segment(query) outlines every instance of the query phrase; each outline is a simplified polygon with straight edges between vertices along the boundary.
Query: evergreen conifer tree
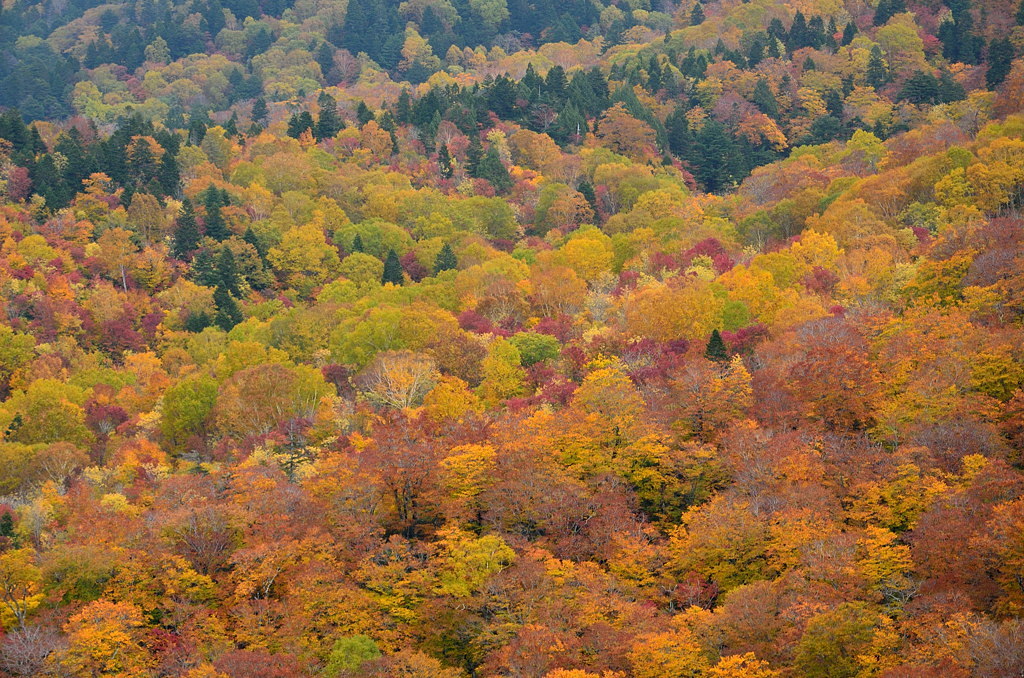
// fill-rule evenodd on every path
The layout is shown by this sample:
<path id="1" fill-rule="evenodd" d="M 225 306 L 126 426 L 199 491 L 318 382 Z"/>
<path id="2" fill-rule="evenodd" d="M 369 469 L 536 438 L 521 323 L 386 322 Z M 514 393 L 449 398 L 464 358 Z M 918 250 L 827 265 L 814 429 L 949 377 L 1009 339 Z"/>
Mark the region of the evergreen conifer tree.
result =
<path id="1" fill-rule="evenodd" d="M 889 82 L 889 75 L 888 70 L 882 58 L 882 52 L 878 45 L 872 47 L 869 59 L 865 78 L 868 84 L 877 89 L 883 86 Z"/>
<path id="2" fill-rule="evenodd" d="M 242 321 L 243 317 L 237 303 L 228 290 L 222 286 L 218 285 L 215 289 L 213 297 L 216 310 L 214 321 L 216 325 L 226 332 Z"/>
<path id="3" fill-rule="evenodd" d="M 252 246 L 256 251 L 264 265 L 268 263 L 266 258 L 267 254 L 266 248 L 260 240 L 251 226 L 247 226 L 246 230 L 242 237 L 243 241 Z"/>
<path id="4" fill-rule="evenodd" d="M 434 268 L 435 274 L 448 270 L 453 270 L 457 268 L 458 264 L 457 258 L 449 243 L 445 243 L 435 259 Z"/>
<path id="5" fill-rule="evenodd" d="M 314 131 L 315 138 L 319 141 L 326 139 L 332 138 L 345 127 L 344 123 L 337 111 L 337 101 L 325 91 L 318 96 L 318 103 L 320 110 Z"/>
<path id="6" fill-rule="evenodd" d="M 469 175 L 473 177 L 478 176 L 479 165 L 483 156 L 482 144 L 478 134 L 474 133 L 470 135 L 470 143 L 467 149 L 466 156 L 466 170 Z"/>
<path id="7" fill-rule="evenodd" d="M 218 282 L 217 263 L 215 258 L 207 247 L 198 251 L 194 257 L 191 266 L 193 280 L 198 284 L 207 287 L 216 287 Z"/>
<path id="8" fill-rule="evenodd" d="M 989 89 L 994 89 L 1003 83 L 1010 72 L 1015 54 L 1013 43 L 1007 38 L 993 40 L 990 44 L 988 56 L 988 69 L 986 73 L 986 84 Z"/>
<path id="9" fill-rule="evenodd" d="M 373 111 L 368 107 L 364 101 L 360 101 L 356 113 L 358 123 L 361 128 L 363 126 L 375 117 Z"/>
<path id="10" fill-rule="evenodd" d="M 259 97 L 254 102 L 251 113 L 251 118 L 252 122 L 263 125 L 267 121 L 269 114 L 268 107 L 266 101 L 263 97 Z"/>
<path id="11" fill-rule="evenodd" d="M 10 511 L 5 511 L 0 517 L 0 539 L 3 539 L 12 545 L 16 546 L 17 535 L 14 529 L 14 522 Z"/>
<path id="12" fill-rule="evenodd" d="M 704 355 L 708 360 L 721 363 L 729 360 L 728 352 L 718 329 L 714 329 L 706 347 Z"/>
<path id="13" fill-rule="evenodd" d="M 203 199 L 206 216 L 204 221 L 205 233 L 208 236 L 218 241 L 222 241 L 230 235 L 228 231 L 226 223 L 221 212 L 221 208 L 225 203 L 220 192 L 211 185 L 203 194 Z"/>
<path id="14" fill-rule="evenodd" d="M 758 108 L 761 112 L 770 117 L 775 118 L 779 112 L 777 101 L 768 84 L 766 78 L 760 78 L 755 86 L 752 97 L 752 101 Z"/>
<path id="15" fill-rule="evenodd" d="M 200 232 L 195 217 L 193 204 L 186 198 L 183 202 L 181 213 L 177 220 L 177 225 L 173 237 L 171 250 L 174 257 L 184 261 L 197 249 L 200 238 Z"/>
<path id="16" fill-rule="evenodd" d="M 234 296 L 238 296 L 240 292 L 239 286 L 240 282 L 239 276 L 234 256 L 231 250 L 227 246 L 223 246 L 217 261 L 217 270 L 218 286 L 222 286 Z"/>
<path id="17" fill-rule="evenodd" d="M 851 20 L 845 25 L 841 41 L 841 46 L 847 46 L 852 42 L 857 32 L 856 24 Z"/>
<path id="18" fill-rule="evenodd" d="M 390 249 L 385 260 L 383 272 L 381 280 L 383 284 L 391 283 L 396 285 L 400 285 L 404 282 L 403 271 L 400 260 L 394 249 Z"/>
<path id="19" fill-rule="evenodd" d="M 312 116 L 307 110 L 291 116 L 288 123 L 287 132 L 288 136 L 296 139 L 300 138 L 307 129 L 312 130 L 315 126 Z"/>
<path id="20" fill-rule="evenodd" d="M 491 147 L 486 152 L 478 165 L 476 175 L 478 177 L 487 180 L 499 193 L 503 193 L 511 189 L 513 182 L 507 170 L 501 160 L 496 149 Z"/>
<path id="21" fill-rule="evenodd" d="M 702 24 L 706 18 L 701 3 L 697 2 L 694 6 L 690 16 L 690 26 L 696 26 Z"/>
<path id="22" fill-rule="evenodd" d="M 446 145 L 442 143 L 438 152 L 438 165 L 440 174 L 443 178 L 448 179 L 452 177 L 454 171 L 450 154 Z"/>

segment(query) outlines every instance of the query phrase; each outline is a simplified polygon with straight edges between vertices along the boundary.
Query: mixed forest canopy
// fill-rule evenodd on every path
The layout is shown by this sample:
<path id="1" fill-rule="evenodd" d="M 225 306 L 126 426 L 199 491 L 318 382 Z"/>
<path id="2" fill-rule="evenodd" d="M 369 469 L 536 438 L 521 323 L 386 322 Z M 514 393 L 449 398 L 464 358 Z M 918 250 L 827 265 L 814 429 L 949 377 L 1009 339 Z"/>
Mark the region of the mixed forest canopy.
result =
<path id="1" fill-rule="evenodd" d="M 1016 0 L 158 0 L 5 0 L 0 6 L 0 676 L 231 678 L 1020 678 L 1024 669 L 1024 3 Z"/>

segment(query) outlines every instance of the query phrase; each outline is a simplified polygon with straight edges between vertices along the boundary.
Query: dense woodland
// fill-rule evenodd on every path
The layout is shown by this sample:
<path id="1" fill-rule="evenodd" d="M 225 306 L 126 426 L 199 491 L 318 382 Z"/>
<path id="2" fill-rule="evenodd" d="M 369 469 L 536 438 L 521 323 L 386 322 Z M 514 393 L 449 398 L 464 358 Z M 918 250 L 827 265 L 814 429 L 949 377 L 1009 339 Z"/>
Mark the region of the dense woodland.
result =
<path id="1" fill-rule="evenodd" d="M 239 678 L 521 678 L 1018 678 L 1024 674 L 1024 6 L 1016 0 L 618 0 L 135 0 L 5 0 L 0 16 L 0 671 L 5 676 Z"/>

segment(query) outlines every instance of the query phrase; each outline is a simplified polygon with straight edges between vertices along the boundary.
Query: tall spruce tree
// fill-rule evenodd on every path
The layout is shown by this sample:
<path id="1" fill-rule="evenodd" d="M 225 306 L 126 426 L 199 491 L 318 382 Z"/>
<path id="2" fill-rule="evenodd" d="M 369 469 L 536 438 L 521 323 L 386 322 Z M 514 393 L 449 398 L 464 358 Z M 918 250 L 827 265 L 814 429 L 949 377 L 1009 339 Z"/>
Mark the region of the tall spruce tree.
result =
<path id="1" fill-rule="evenodd" d="M 434 269 L 434 273 L 437 274 L 447 270 L 453 270 L 457 268 L 458 264 L 457 258 L 449 243 L 445 243 L 435 258 Z"/>
<path id="2" fill-rule="evenodd" d="M 779 112 L 778 103 L 765 78 L 760 78 L 755 86 L 751 100 L 758 108 L 761 112 L 770 117 L 775 118 Z"/>
<path id="3" fill-rule="evenodd" d="M 874 45 L 871 50 L 865 76 L 867 83 L 876 89 L 883 87 L 890 79 L 888 70 L 882 56 L 882 52 L 878 45 Z"/>
<path id="4" fill-rule="evenodd" d="M 218 285 L 223 287 L 236 297 L 240 294 L 240 279 L 235 259 L 230 247 L 222 246 L 217 263 L 217 273 Z"/>
<path id="5" fill-rule="evenodd" d="M 325 91 L 322 91 L 318 98 L 318 105 L 320 110 L 314 130 L 314 136 L 319 141 L 332 138 L 345 127 L 344 123 L 337 110 L 337 101 Z"/>
<path id="6" fill-rule="evenodd" d="M 454 171 L 450 154 L 446 145 L 442 143 L 438 151 L 438 166 L 439 172 L 442 178 L 447 179 L 451 178 Z"/>
<path id="7" fill-rule="evenodd" d="M 904 0 L 880 0 L 877 6 L 873 21 L 874 26 L 881 26 L 888 22 L 891 17 L 895 15 L 906 11 Z"/>
<path id="8" fill-rule="evenodd" d="M 370 121 L 375 117 L 373 112 L 364 101 L 360 101 L 357 107 L 356 115 L 358 124 L 361 127 Z"/>
<path id="9" fill-rule="evenodd" d="M 185 197 L 173 236 L 171 251 L 173 256 L 178 259 L 184 261 L 191 258 L 191 254 L 198 248 L 200 237 L 198 225 L 196 221 L 193 204 L 189 199 Z"/>
<path id="10" fill-rule="evenodd" d="M 306 130 L 314 131 L 315 123 L 311 114 L 307 111 L 302 111 L 301 113 L 293 114 L 289 120 L 286 133 L 289 136 L 296 139 L 300 138 Z"/>
<path id="11" fill-rule="evenodd" d="M 511 189 L 513 182 L 507 170 L 501 160 L 496 149 L 492 146 L 486 152 L 477 167 L 476 176 L 486 180 L 500 193 L 504 193 Z"/>
<path id="12" fill-rule="evenodd" d="M 269 110 L 266 101 L 263 97 L 259 97 L 254 101 L 250 117 L 253 123 L 261 125 L 265 124 L 269 116 Z"/>
<path id="13" fill-rule="evenodd" d="M 474 132 L 470 137 L 470 142 L 466 154 L 466 171 L 471 177 L 476 177 L 483 154 L 482 144 L 479 135 Z"/>
<path id="14" fill-rule="evenodd" d="M 697 1 L 692 10 L 690 16 L 690 26 L 696 26 L 702 24 L 706 18 L 701 3 Z"/>
<path id="15" fill-rule="evenodd" d="M 396 285 L 400 285 L 404 282 L 403 271 L 400 260 L 394 249 L 390 249 L 385 260 L 383 272 L 381 280 L 383 284 L 391 283 Z"/>
<path id="16" fill-rule="evenodd" d="M 226 204 L 223 200 L 221 192 L 211 185 L 203 194 L 203 202 L 206 213 L 204 221 L 205 234 L 210 237 L 218 241 L 222 241 L 230 235 L 226 222 L 221 212 L 222 206 Z"/>
<path id="17" fill-rule="evenodd" d="M 1003 83 L 1010 72 L 1015 54 L 1014 46 L 1008 38 L 994 39 L 990 44 L 988 55 L 988 69 L 986 73 L 986 83 L 989 89 L 994 89 Z"/>
<path id="18" fill-rule="evenodd" d="M 857 28 L 855 23 L 851 20 L 846 25 L 844 28 L 841 41 L 841 46 L 848 46 L 853 40 L 857 33 Z"/>
<path id="19" fill-rule="evenodd" d="M 229 331 L 236 325 L 242 321 L 243 317 L 237 303 L 234 298 L 226 288 L 218 285 L 215 289 L 213 295 L 216 312 L 214 323 L 225 332 Z"/>
<path id="20" fill-rule="evenodd" d="M 706 346 L 704 355 L 708 360 L 721 363 L 729 360 L 728 352 L 718 329 L 714 329 Z"/>

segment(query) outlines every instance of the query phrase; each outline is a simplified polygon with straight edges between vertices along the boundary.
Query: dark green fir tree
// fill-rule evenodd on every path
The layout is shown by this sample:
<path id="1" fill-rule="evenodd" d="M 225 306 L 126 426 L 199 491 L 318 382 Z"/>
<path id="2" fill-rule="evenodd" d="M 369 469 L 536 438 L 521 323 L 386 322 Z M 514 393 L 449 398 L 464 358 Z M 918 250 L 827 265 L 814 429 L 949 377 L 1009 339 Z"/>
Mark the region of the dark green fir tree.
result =
<path id="1" fill-rule="evenodd" d="M 226 332 L 242 321 L 243 317 L 236 301 L 227 289 L 222 286 L 217 286 L 213 294 L 216 311 L 214 323 L 220 328 Z"/>
<path id="2" fill-rule="evenodd" d="M 382 276 L 382 284 L 392 283 L 400 286 L 403 282 L 403 270 L 398 255 L 392 248 L 388 253 L 384 264 L 384 268 Z"/>
<path id="3" fill-rule="evenodd" d="M 484 154 L 477 168 L 476 176 L 486 180 L 500 193 L 504 193 L 511 189 L 513 182 L 507 170 L 501 160 L 496 149 L 492 147 Z"/>
<path id="4" fill-rule="evenodd" d="M 729 360 L 728 352 L 718 329 L 714 329 L 706 347 L 704 355 L 708 360 L 721 363 Z"/>
<path id="5" fill-rule="evenodd" d="M 314 130 L 314 136 L 319 141 L 332 138 L 345 127 L 344 123 L 337 110 L 337 103 L 335 99 L 326 92 L 321 92 L 318 98 L 318 104 L 320 108 L 319 115 Z"/>
<path id="6" fill-rule="evenodd" d="M 200 234 L 196 219 L 192 202 L 186 198 L 183 203 L 181 212 L 177 220 L 177 224 L 174 232 L 171 249 L 173 256 L 178 259 L 184 261 L 190 258 L 192 253 L 197 249 L 200 238 Z"/>
<path id="7" fill-rule="evenodd" d="M 451 156 L 446 145 L 442 143 L 438 151 L 438 166 L 440 175 L 445 179 L 450 179 L 453 175 L 454 170 L 453 169 Z"/>
<path id="8" fill-rule="evenodd" d="M 702 5 L 699 1 L 694 6 L 690 16 L 690 26 L 696 26 L 702 24 L 705 20 L 705 16 Z"/>
<path id="9" fill-rule="evenodd" d="M 447 270 L 453 270 L 457 268 L 458 264 L 457 258 L 449 243 L 445 243 L 435 259 L 434 268 L 434 273 L 437 274 Z"/>
<path id="10" fill-rule="evenodd" d="M 223 245 L 217 263 L 217 271 L 218 285 L 228 290 L 232 295 L 237 296 L 240 294 L 240 279 L 235 259 L 233 254 L 229 247 Z"/>

